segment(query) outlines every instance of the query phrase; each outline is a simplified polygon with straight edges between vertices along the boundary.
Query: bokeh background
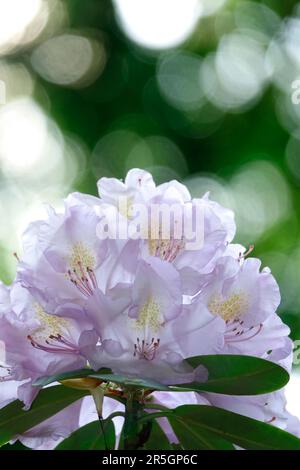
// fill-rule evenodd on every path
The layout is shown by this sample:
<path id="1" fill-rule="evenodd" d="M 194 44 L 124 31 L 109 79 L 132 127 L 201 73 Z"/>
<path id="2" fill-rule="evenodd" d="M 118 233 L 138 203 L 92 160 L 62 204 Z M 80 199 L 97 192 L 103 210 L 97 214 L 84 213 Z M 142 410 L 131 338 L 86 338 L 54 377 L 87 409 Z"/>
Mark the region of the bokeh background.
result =
<path id="1" fill-rule="evenodd" d="M 266 0 L 262 1 L 224 0 L 0 0 L 0 278 L 8 283 L 13 279 L 15 270 L 14 252 L 20 250 L 20 235 L 30 220 L 43 214 L 43 202 L 60 206 L 62 198 L 74 190 L 96 194 L 96 181 L 102 176 L 124 177 L 129 168 L 139 167 L 151 170 L 157 182 L 175 178 L 183 181 L 196 197 L 209 190 L 213 198 L 236 211 L 238 230 L 237 240 L 246 245 L 254 244 L 256 256 L 272 269 L 281 287 L 282 297 L 280 313 L 291 328 L 293 339 L 300 339 L 300 104 L 292 103 L 293 81 L 300 79 L 300 3 L 293 0 Z M 296 369 L 288 390 L 289 408 L 300 416 L 300 377 Z"/>

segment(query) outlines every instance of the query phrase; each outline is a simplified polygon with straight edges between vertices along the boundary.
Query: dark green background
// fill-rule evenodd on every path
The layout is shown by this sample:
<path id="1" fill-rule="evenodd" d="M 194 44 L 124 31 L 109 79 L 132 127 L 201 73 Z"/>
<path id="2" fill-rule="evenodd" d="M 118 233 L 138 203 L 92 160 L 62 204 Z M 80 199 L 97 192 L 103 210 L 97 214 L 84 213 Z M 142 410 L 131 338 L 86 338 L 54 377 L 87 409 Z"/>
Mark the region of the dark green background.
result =
<path id="1" fill-rule="evenodd" d="M 249 109 L 236 112 L 224 109 L 201 108 L 192 112 L 179 109 L 166 102 L 157 84 L 157 63 L 167 51 L 153 53 L 138 46 L 129 40 L 116 21 L 113 6 L 109 0 L 66 0 L 70 18 L 69 29 L 90 33 L 101 32 L 107 52 L 107 61 L 104 71 L 96 81 L 84 88 L 71 88 L 48 83 L 36 74 L 30 64 L 30 48 L 13 53 L 7 60 L 24 63 L 36 78 L 34 97 L 41 106 L 45 108 L 45 91 L 51 104 L 47 112 L 64 133 L 77 136 L 86 147 L 87 161 L 84 168 L 77 177 L 72 189 L 96 194 L 96 180 L 103 175 L 123 178 L 131 163 L 153 170 L 158 182 L 173 177 L 185 180 L 191 175 L 207 176 L 226 185 L 248 162 L 269 161 L 278 170 L 288 186 L 291 207 L 286 216 L 280 218 L 255 237 L 242 230 L 238 231 L 237 241 L 241 240 L 245 245 L 255 244 L 255 256 L 261 257 L 264 264 L 269 264 L 281 286 L 283 301 L 280 313 L 291 327 L 293 338 L 300 338 L 300 300 L 298 295 L 300 278 L 299 223 L 299 210 L 300 182 L 290 170 L 286 161 L 286 149 L 292 133 L 297 129 L 297 121 L 292 129 L 280 122 L 276 113 L 276 101 L 283 93 L 271 83 L 264 89 L 261 97 Z M 164 153 L 162 146 L 153 144 L 153 153 L 151 157 L 142 150 L 128 161 L 127 157 L 132 145 L 130 132 L 123 134 L 124 139 L 109 142 L 110 149 L 102 154 L 93 150 L 102 137 L 121 130 L 132 132 L 144 139 L 153 136 L 165 137 L 175 144 L 181 152 L 181 157 L 172 159 L 170 148 Z M 213 31 L 214 17 L 202 19 L 190 38 L 176 49 L 204 57 L 217 49 L 222 37 Z M 290 0 L 267 1 L 261 2 L 273 9 L 282 19 L 281 27 L 286 16 L 296 16 L 295 6 L 297 2 Z M 4 259 L 0 267 L 3 279 L 8 282 L 12 277 Z M 224 9 L 232 15 L 239 2 L 230 0 Z M 216 114 L 210 125 L 205 123 L 207 112 Z M 274 210 L 271 200 L 265 207 L 267 212 Z M 236 26 L 229 21 L 228 32 Z M 212 191 L 212 198 L 219 196 Z"/>

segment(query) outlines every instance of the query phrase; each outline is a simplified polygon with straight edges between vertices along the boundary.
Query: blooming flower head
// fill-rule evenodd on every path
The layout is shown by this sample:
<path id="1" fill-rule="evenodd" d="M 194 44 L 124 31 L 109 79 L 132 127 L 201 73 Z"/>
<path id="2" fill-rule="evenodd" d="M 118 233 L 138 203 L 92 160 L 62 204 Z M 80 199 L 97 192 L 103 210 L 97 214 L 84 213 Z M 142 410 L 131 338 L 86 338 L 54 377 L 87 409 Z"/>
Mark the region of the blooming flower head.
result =
<path id="1" fill-rule="evenodd" d="M 10 290 L 10 302 L 5 313 L 0 317 L 0 339 L 4 345 L 4 363 L 1 370 L 6 372 L 1 376 L 1 382 L 13 381 L 19 381 L 18 398 L 24 402 L 28 407 L 38 392 L 38 388 L 32 386 L 33 381 L 42 376 L 80 368 L 86 366 L 86 359 L 83 352 L 87 340 L 89 344 L 97 342 L 98 337 L 78 306 L 70 304 L 61 305 L 53 312 L 47 310 L 47 303 L 41 303 L 41 299 L 36 300 L 31 293 L 19 283 L 14 283 Z"/>
<path id="2" fill-rule="evenodd" d="M 129 172 L 124 182 L 110 178 L 101 178 L 98 184 L 100 198 L 74 193 L 65 200 L 64 210 L 59 213 L 50 208 L 46 219 L 33 222 L 23 236 L 23 252 L 19 256 L 16 281 L 9 288 L 0 283 L 0 339 L 5 355 L 2 359 L 1 380 L 12 396 L 21 399 L 27 408 L 40 390 L 32 384 L 40 377 L 88 367 L 97 370 L 105 367 L 125 378 L 151 381 L 152 384 L 174 385 L 208 380 L 208 371 L 202 367 L 193 369 L 185 359 L 195 356 L 217 354 L 235 354 L 256 356 L 276 362 L 290 371 L 292 348 L 289 331 L 277 314 L 280 298 L 279 288 L 269 269 L 262 268 L 259 260 L 251 256 L 252 247 L 248 250 L 232 242 L 235 234 L 234 214 L 210 199 L 208 194 L 193 200 L 186 186 L 174 181 L 156 186 L 150 173 L 135 168 Z M 209 393 L 168 395 L 170 403 L 193 403 L 220 406 L 285 428 L 297 426 L 286 412 L 283 392 L 256 397 L 229 397 Z M 59 416 L 41 428 L 31 430 L 27 437 L 34 440 L 49 428 L 49 446 L 78 426 L 82 406 L 74 404 L 72 426 L 52 434 Z M 167 397 L 164 393 L 148 396 L 149 402 L 168 403 Z M 166 426 L 166 433 L 173 439 L 172 430 Z M 42 439 L 37 446 L 47 445 Z M 138 204 L 142 213 L 135 210 Z M 10 400 L 8 392 L 5 403 Z"/>
<path id="3" fill-rule="evenodd" d="M 149 262 L 142 260 L 138 263 L 135 279 L 132 284 L 118 286 L 104 294 L 100 290 L 88 299 L 85 308 L 86 313 L 90 320 L 94 324 L 101 339 L 101 344 L 90 358 L 91 364 L 96 368 L 102 366 L 111 367 L 115 372 L 153 379 L 163 383 L 176 383 L 187 382 L 193 379 L 193 370 L 183 363 L 184 355 L 183 351 L 178 344 L 178 338 L 183 335 L 188 343 L 190 333 L 200 329 L 208 321 L 206 316 L 193 316 L 188 314 L 182 302 L 182 293 L 179 273 L 169 263 L 154 258 Z"/>
<path id="4" fill-rule="evenodd" d="M 41 295 L 49 301 L 59 303 L 67 301 L 73 301 L 81 305 L 99 286 L 103 289 L 112 282 L 109 274 L 117 261 L 120 279 L 126 274 L 126 254 L 123 268 L 122 255 L 126 242 L 109 239 L 101 239 L 97 234 L 97 227 L 104 214 L 96 210 L 99 201 L 96 197 L 91 200 L 75 195 L 70 195 L 65 201 L 64 211 L 56 212 L 50 208 L 46 220 L 37 221 L 30 224 L 23 237 L 23 252 L 18 267 L 18 280 L 30 290 L 34 291 L 35 295 Z"/>
<path id="5" fill-rule="evenodd" d="M 99 193 L 107 214 L 107 205 L 119 211 L 118 215 L 113 211 L 123 232 L 125 224 L 129 233 L 134 234 L 134 238 L 141 240 L 140 255 L 146 259 L 150 257 L 157 257 L 174 265 L 181 275 L 184 292 L 188 294 L 194 294 L 202 279 L 201 274 L 208 273 L 213 267 L 213 262 L 216 257 L 221 255 L 232 240 L 236 230 L 232 211 L 224 208 L 209 199 L 208 193 L 201 199 L 192 199 L 188 189 L 176 180 L 156 186 L 150 174 L 142 170 L 134 169 L 129 172 L 124 182 L 111 178 L 101 178 L 98 184 Z M 137 228 L 141 230 L 136 234 Z"/>

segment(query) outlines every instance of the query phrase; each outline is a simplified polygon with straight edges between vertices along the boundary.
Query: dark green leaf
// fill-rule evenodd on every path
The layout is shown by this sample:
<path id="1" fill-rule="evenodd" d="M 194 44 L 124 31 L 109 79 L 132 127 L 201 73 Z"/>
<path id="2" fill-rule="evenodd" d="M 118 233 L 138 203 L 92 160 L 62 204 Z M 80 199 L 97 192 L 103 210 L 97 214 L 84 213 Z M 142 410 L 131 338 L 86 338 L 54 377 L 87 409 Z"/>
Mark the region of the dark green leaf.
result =
<path id="1" fill-rule="evenodd" d="M 221 437 L 215 435 L 208 430 L 203 428 L 199 430 L 196 429 L 188 423 L 183 421 L 178 425 L 182 427 L 181 428 L 180 433 L 175 433 L 177 437 L 180 441 L 179 445 L 181 449 L 214 450 L 235 450 L 232 444 Z M 174 420 L 178 418 L 176 414 L 174 414 L 174 410 L 170 410 L 169 412 L 164 411 L 155 413 L 149 414 L 149 418 L 153 420 L 153 423 L 157 421 L 154 421 L 159 418 L 167 417 L 170 425 L 175 423 L 174 430 L 176 429 L 178 423 Z M 147 418 L 145 416 L 141 418 L 143 421 Z M 168 444 L 172 447 L 173 449 L 172 444 Z"/>
<path id="2" fill-rule="evenodd" d="M 31 450 L 31 449 L 23 445 L 20 441 L 17 441 L 13 444 L 7 444 L 1 447 L 0 450 L 0 451 L 13 450 L 23 450 L 21 451 L 27 450 L 27 451 Z"/>
<path id="3" fill-rule="evenodd" d="M 94 371 L 90 369 L 79 369 L 77 370 L 71 371 L 55 375 L 42 377 L 36 380 L 33 384 L 35 386 L 39 387 L 43 387 L 50 384 L 54 382 L 59 382 L 65 380 L 77 378 L 81 378 L 86 377 L 91 375 Z M 101 369 L 100 373 L 105 373 L 105 372 L 109 373 L 112 371 L 109 369 Z"/>
<path id="4" fill-rule="evenodd" d="M 233 443 L 245 449 L 256 450 L 300 450 L 300 439 L 272 425 L 268 424 L 219 408 L 203 405 L 184 405 L 175 409 L 168 417 L 169 420 L 178 438 L 183 443 L 186 441 L 189 449 L 211 449 L 213 443 L 211 437 Z M 208 440 L 206 436 L 211 436 Z"/>
<path id="5" fill-rule="evenodd" d="M 57 446 L 55 450 L 113 450 L 115 447 L 115 429 L 112 420 L 103 420 L 102 424 L 103 426 L 103 433 L 101 427 L 99 421 L 92 422 L 81 428 L 77 430 L 73 433 L 66 439 Z"/>
<path id="6" fill-rule="evenodd" d="M 81 369 L 64 373 L 46 377 L 42 377 L 38 379 L 34 382 L 34 386 L 43 387 L 50 384 L 54 382 L 72 379 L 87 377 L 92 377 L 97 379 L 122 385 L 128 387 L 132 387 L 137 388 L 161 390 L 166 391 L 170 389 L 166 386 L 154 381 L 142 378 L 129 377 L 127 376 L 117 374 L 113 374 L 110 369 L 105 368 L 98 371 L 94 371 L 90 369 Z"/>
<path id="7" fill-rule="evenodd" d="M 143 449 L 150 450 L 171 450 L 173 449 L 172 445 L 164 432 L 156 420 L 152 420 L 152 427 L 150 437 L 145 444 L 144 443 Z"/>
<path id="8" fill-rule="evenodd" d="M 183 449 L 188 450 L 235 450 L 233 444 L 223 439 L 218 436 L 203 429 L 199 432 L 197 428 L 190 429 L 184 422 L 183 424 L 183 428 L 185 431 L 179 437 L 179 433 L 176 435 L 180 438 Z"/>
<path id="9" fill-rule="evenodd" d="M 104 374 L 99 372 L 90 374 L 90 377 L 98 378 L 98 379 L 107 381 L 119 384 L 126 387 L 135 388 L 166 391 L 170 391 L 169 387 L 154 381 L 142 378 L 130 377 L 122 375 L 116 374 Z"/>
<path id="10" fill-rule="evenodd" d="M 184 450 L 183 446 L 181 446 L 183 445 L 179 443 L 177 444 L 171 444 L 171 448 L 174 450 Z"/>
<path id="11" fill-rule="evenodd" d="M 189 384 L 179 384 L 176 388 L 187 390 L 204 391 L 232 395 L 255 395 L 269 393 L 285 386 L 289 379 L 289 375 L 286 370 L 274 363 L 267 360 L 249 356 L 231 355 L 209 355 L 190 358 L 186 360 L 193 368 L 203 365 L 208 370 L 208 380 L 203 383 L 197 382 Z"/>
<path id="12" fill-rule="evenodd" d="M 38 396 L 29 410 L 25 411 L 23 409 L 23 403 L 17 400 L 0 410 L 0 446 L 5 444 L 17 434 L 22 433 L 33 427 L 43 421 L 52 416 L 74 402 L 87 395 L 86 391 L 71 389 L 58 385 L 40 391 Z"/>

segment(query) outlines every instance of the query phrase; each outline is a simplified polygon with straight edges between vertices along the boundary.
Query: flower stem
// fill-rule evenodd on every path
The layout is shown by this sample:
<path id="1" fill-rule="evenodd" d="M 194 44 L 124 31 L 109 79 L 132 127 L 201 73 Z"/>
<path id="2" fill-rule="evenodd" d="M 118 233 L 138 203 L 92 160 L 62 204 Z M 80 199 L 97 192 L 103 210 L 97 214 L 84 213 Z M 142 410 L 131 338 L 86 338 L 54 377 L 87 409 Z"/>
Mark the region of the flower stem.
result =
<path id="1" fill-rule="evenodd" d="M 138 446 L 139 441 L 138 430 L 139 432 L 138 423 L 138 418 L 139 404 L 137 400 L 135 400 L 134 393 L 129 392 L 126 402 L 125 409 L 125 419 L 123 431 L 124 433 L 124 450 L 135 450 Z"/>

